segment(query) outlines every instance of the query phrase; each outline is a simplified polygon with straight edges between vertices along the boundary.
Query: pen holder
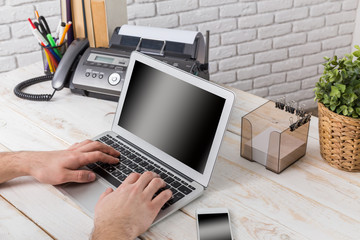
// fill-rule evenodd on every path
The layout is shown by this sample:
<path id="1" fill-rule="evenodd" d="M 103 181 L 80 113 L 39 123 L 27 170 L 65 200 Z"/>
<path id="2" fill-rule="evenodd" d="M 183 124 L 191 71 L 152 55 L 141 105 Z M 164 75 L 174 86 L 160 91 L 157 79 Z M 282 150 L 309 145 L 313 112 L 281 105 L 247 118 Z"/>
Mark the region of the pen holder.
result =
<path id="1" fill-rule="evenodd" d="M 61 44 L 62 45 L 51 47 L 53 46 L 41 46 L 42 61 L 43 61 L 44 72 L 46 75 L 53 74 L 54 74 L 56 70 L 61 59 L 65 52 L 67 47 L 65 42 Z"/>

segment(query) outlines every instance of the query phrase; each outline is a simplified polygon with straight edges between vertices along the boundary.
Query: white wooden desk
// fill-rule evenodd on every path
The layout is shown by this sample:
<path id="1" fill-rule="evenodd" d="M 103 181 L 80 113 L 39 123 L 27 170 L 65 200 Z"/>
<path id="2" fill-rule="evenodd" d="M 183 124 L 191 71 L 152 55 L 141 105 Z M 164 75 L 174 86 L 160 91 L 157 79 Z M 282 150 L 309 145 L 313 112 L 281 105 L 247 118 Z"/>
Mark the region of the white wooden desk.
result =
<path id="1" fill-rule="evenodd" d="M 220 154 L 208 189 L 203 196 L 153 227 L 140 238 L 147 239 L 196 239 L 195 209 L 202 207 L 227 207 L 231 212 L 233 232 L 236 240 L 245 239 L 360 239 L 360 173 L 349 173 L 334 169 L 321 159 L 319 151 L 317 118 L 312 118 L 306 156 L 279 175 L 267 170 L 259 164 L 250 162 L 240 157 L 240 130 L 241 116 L 262 104 L 266 100 L 235 89 L 237 97 L 230 125 L 222 145 Z M 40 63 L 0 75 L 0 151 L 36 150 L 53 150 L 64 149 L 73 143 L 88 139 L 110 128 L 117 103 L 73 95 L 68 89 L 57 92 L 51 102 L 37 102 L 22 100 L 14 96 L 13 89 L 17 83 L 31 77 L 42 75 Z M 52 186 L 39 183 L 31 177 L 22 177 L 0 185 L 0 239 L 88 239 L 92 230 L 92 219 L 85 214 L 70 200 Z M 51 93 L 50 81 L 30 88 L 31 92 Z"/>

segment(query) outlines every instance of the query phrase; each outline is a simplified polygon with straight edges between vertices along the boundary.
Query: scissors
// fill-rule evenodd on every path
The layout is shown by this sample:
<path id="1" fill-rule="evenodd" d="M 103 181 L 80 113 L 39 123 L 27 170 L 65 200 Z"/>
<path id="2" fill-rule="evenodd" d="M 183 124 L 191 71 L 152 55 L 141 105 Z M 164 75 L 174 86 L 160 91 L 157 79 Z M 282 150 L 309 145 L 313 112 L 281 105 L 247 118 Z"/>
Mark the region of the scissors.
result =
<path id="1" fill-rule="evenodd" d="M 38 20 L 39 21 L 38 23 L 34 23 L 34 24 L 38 29 L 41 34 L 46 38 L 47 35 L 52 33 L 51 32 L 50 29 L 46 20 L 43 16 L 40 16 Z"/>

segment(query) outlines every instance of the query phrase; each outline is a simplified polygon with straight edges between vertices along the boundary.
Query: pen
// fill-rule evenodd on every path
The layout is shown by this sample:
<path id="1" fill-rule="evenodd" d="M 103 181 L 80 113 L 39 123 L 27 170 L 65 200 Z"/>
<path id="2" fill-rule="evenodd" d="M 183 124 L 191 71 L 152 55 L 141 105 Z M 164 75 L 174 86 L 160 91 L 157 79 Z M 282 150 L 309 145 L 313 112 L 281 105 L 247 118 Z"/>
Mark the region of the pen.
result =
<path id="1" fill-rule="evenodd" d="M 60 28 L 62 23 L 61 18 L 59 21 L 55 35 L 55 38 L 58 39 L 59 37 L 60 32 Z"/>
<path id="2" fill-rule="evenodd" d="M 66 25 L 62 36 L 60 42 L 60 46 L 62 44 L 65 38 L 66 34 L 70 27 L 72 23 L 70 20 Z"/>
<path id="3" fill-rule="evenodd" d="M 51 48 L 52 46 L 54 51 L 61 59 L 62 57 L 62 55 L 61 54 L 56 47 L 57 47 L 57 46 L 53 38 L 50 33 L 46 35 L 47 39 L 48 39 L 51 46 Z"/>
<path id="4" fill-rule="evenodd" d="M 29 17 L 28 20 L 30 23 L 33 29 L 32 32 L 39 42 L 43 47 L 49 46 L 49 44 L 48 42 L 39 31 L 35 26 Z M 57 65 L 57 62 L 61 61 L 60 60 L 60 59 L 55 53 L 52 49 L 44 49 L 48 50 L 51 54 L 48 55 L 53 59 L 54 57 L 54 65 L 58 66 Z"/>
<path id="5" fill-rule="evenodd" d="M 62 22 L 61 23 L 60 29 L 57 42 L 58 45 L 62 45 L 60 43 L 60 39 L 62 36 L 64 32 L 66 25 L 66 23 Z"/>

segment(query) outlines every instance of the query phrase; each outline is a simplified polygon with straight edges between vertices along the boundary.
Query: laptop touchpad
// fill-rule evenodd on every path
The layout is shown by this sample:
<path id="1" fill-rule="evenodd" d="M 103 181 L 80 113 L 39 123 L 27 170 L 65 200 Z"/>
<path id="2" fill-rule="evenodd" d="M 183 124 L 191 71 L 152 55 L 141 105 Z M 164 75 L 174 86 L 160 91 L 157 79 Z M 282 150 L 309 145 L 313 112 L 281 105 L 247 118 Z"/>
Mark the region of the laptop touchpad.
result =
<path id="1" fill-rule="evenodd" d="M 95 206 L 100 196 L 107 188 L 107 186 L 102 182 L 98 180 L 95 181 L 90 183 L 72 183 L 66 184 L 60 187 L 62 190 L 66 192 L 68 196 L 80 206 L 86 213 L 92 217 L 94 216 Z"/>

